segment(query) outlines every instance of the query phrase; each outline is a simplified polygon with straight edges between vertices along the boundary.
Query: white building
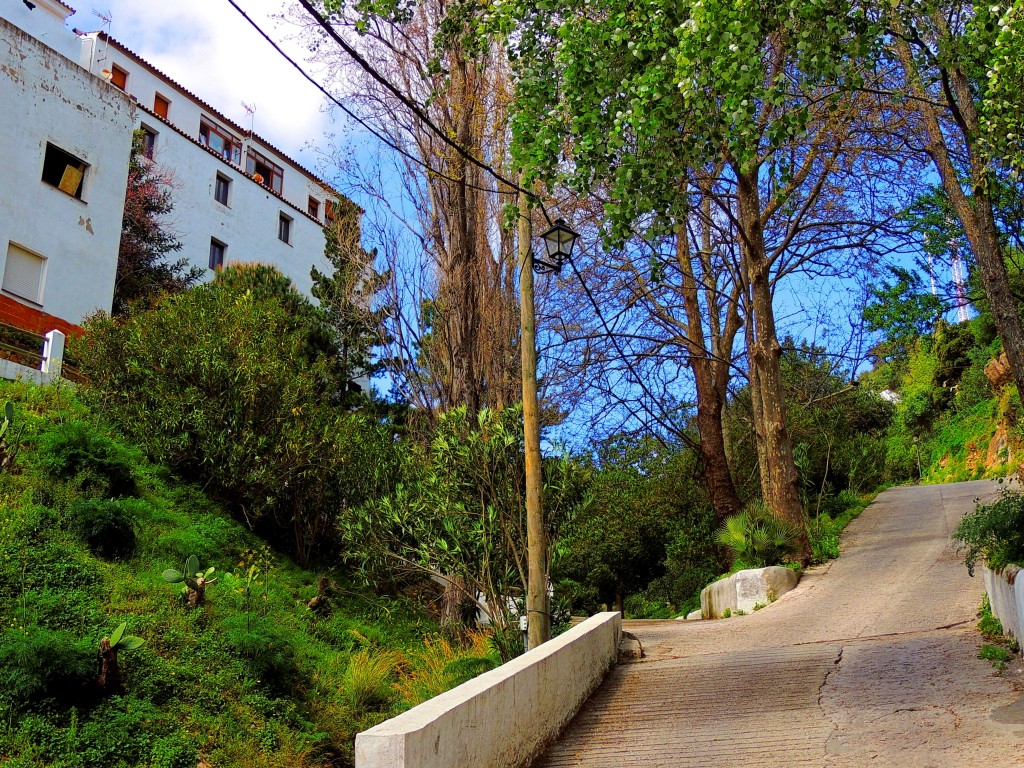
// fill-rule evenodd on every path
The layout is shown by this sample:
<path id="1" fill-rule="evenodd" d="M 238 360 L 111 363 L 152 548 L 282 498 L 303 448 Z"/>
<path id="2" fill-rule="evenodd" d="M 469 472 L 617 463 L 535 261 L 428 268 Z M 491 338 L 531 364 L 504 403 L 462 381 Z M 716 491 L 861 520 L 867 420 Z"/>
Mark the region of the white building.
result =
<path id="1" fill-rule="evenodd" d="M 33 9 L 20 1 L 4 3 L 0 21 L 0 100 L 4 117 L 0 122 L 0 156 L 5 171 L 0 177 L 0 321 L 40 334 L 55 328 L 63 330 L 98 309 L 111 308 L 133 129 L 137 113 L 130 99 L 64 55 L 77 40 L 63 25 L 73 10 L 54 0 L 32 0 Z"/>
<path id="2" fill-rule="evenodd" d="M 312 287 L 311 267 L 330 272 L 323 255 L 324 243 L 323 227 L 329 204 L 341 195 L 260 137 L 250 133 L 105 33 L 84 36 L 80 63 L 130 95 L 138 103 L 139 125 L 146 133 L 155 163 L 172 172 L 179 186 L 174 190 L 174 232 L 184 244 L 182 254 L 199 267 L 210 269 L 235 261 L 258 261 L 276 264 L 307 295 Z"/>
<path id="3" fill-rule="evenodd" d="M 4 309 L 16 303 L 16 313 L 30 310 L 74 324 L 96 309 L 111 309 L 132 132 L 141 127 L 146 135 L 148 155 L 175 178 L 171 229 L 184 245 L 179 255 L 209 271 L 232 262 L 273 263 L 307 295 L 312 287 L 311 267 L 330 273 L 324 254 L 323 226 L 340 194 L 259 136 L 251 134 L 104 32 L 76 36 L 64 23 L 74 11 L 57 0 L 5 1 L 0 7 L 0 101 L 8 118 L 0 128 L 0 155 L 8 172 L 0 176 L 0 247 L 6 256 L 0 300 L 0 322 L 29 327 Z"/>

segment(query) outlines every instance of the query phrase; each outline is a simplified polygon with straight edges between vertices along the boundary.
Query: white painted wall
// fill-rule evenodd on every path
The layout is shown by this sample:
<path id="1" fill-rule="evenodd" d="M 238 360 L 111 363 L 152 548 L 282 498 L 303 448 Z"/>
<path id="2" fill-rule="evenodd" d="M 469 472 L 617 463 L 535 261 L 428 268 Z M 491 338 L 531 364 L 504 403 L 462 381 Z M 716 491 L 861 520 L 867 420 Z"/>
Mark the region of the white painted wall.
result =
<path id="1" fill-rule="evenodd" d="M 74 323 L 98 309 L 109 310 L 112 302 L 135 109 L 130 100 L 122 93 L 0 17 L 0 102 L 4 119 L 0 121 L 0 154 L 5 168 L 0 180 L 0 276 L 11 242 L 46 258 L 41 303 L 18 301 Z M 40 180 L 47 141 L 88 163 L 81 200 L 77 199 Z M 3 14 L 23 6 L 22 2 L 3 3 Z"/>
<path id="2" fill-rule="evenodd" d="M 184 244 L 180 254 L 197 266 L 208 269 L 211 237 L 227 245 L 225 264 L 255 261 L 274 264 L 293 281 L 298 289 L 308 295 L 312 286 L 310 271 L 315 264 L 320 271 L 330 272 L 329 265 L 323 255 L 325 241 L 322 226 L 289 206 L 235 167 L 199 146 L 167 125 L 140 110 L 141 122 L 158 132 L 154 162 L 173 172 L 177 184 L 173 192 L 174 210 L 168 221 L 169 227 Z M 217 172 L 230 179 L 229 207 L 214 200 L 214 184 Z M 292 218 L 291 245 L 278 240 L 278 220 L 281 212 Z"/>
<path id="3" fill-rule="evenodd" d="M 1011 635 L 1024 646 L 1024 579 L 1021 568 L 1016 565 L 1009 565 L 1002 572 L 997 574 L 987 567 L 979 564 L 982 573 L 992 612 L 1002 625 L 1004 634 Z"/>
<path id="4" fill-rule="evenodd" d="M 621 615 L 616 612 L 598 614 L 558 637 L 505 664 L 356 736 L 356 768 L 520 768 L 527 765 L 559 733 L 599 685 L 616 661 L 621 633 Z"/>
<path id="5" fill-rule="evenodd" d="M 31 0 L 36 7 L 30 10 L 21 0 L 3 0 L 0 10 L 0 18 L 6 19 L 44 44 L 73 61 L 78 61 L 80 46 L 79 38 L 66 26 L 66 21 L 74 12 L 54 0 Z"/>

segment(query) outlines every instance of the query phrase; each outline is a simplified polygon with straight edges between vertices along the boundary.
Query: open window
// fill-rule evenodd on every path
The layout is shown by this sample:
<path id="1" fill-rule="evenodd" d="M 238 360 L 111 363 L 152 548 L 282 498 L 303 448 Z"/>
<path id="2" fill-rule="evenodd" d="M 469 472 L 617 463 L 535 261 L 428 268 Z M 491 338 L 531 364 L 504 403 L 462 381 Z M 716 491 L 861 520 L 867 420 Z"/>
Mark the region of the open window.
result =
<path id="1" fill-rule="evenodd" d="M 308 201 L 308 214 L 315 219 L 319 219 L 319 215 L 320 205 L 319 201 L 313 196 L 309 196 Z"/>
<path id="2" fill-rule="evenodd" d="M 237 165 L 241 159 L 241 142 L 226 130 L 215 124 L 202 118 L 200 125 L 200 142 L 209 147 L 220 155 L 226 160 Z"/>
<path id="3" fill-rule="evenodd" d="M 45 152 L 42 176 L 42 181 L 53 186 L 74 197 L 81 199 L 85 176 L 88 166 L 85 162 L 52 144 L 47 143 Z"/>
<path id="4" fill-rule="evenodd" d="M 250 148 L 247 153 L 246 172 L 256 178 L 258 182 L 281 195 L 283 182 L 283 169 L 268 158 Z"/>
<path id="5" fill-rule="evenodd" d="M 45 269 L 46 259 L 13 243 L 9 243 L 4 267 L 2 287 L 3 291 L 22 298 L 37 304 L 41 304 L 43 279 Z"/>

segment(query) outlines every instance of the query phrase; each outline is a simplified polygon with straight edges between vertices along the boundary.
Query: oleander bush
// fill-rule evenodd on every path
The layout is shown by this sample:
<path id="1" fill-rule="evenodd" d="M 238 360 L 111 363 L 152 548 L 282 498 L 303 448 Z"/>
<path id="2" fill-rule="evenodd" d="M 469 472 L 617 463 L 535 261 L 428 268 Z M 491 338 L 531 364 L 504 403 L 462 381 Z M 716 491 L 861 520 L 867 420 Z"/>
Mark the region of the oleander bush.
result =
<path id="1" fill-rule="evenodd" d="M 975 566 L 979 561 L 998 572 L 1011 563 L 1024 564 L 1024 493 L 1003 488 L 995 502 L 979 503 L 973 511 L 961 519 L 954 532 L 954 538 L 958 541 L 969 571 L 973 575 Z"/>

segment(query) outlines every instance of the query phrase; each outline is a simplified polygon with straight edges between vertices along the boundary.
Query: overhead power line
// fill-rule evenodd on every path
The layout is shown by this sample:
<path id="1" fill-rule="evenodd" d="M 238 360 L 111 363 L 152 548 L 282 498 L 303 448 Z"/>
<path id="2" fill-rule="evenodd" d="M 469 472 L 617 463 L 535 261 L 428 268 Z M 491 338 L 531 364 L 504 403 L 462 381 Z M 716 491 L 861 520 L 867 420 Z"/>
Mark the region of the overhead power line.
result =
<path id="1" fill-rule="evenodd" d="M 248 23 L 261 37 L 305 79 L 348 116 L 362 126 L 382 143 L 412 162 L 422 167 L 429 173 L 449 181 L 463 184 L 475 190 L 493 194 L 513 194 L 520 189 L 514 185 L 512 190 L 492 189 L 478 186 L 447 174 L 433 167 L 423 159 L 412 154 L 384 135 L 366 120 L 350 109 L 322 85 L 272 39 L 238 4 L 235 0 L 226 0 Z M 503 178 L 487 166 L 488 171 L 497 178 Z"/>
<path id="2" fill-rule="evenodd" d="M 535 193 L 521 187 L 514 181 L 506 177 L 487 163 L 479 159 L 458 142 L 449 137 L 445 131 L 441 130 L 418 104 L 400 89 L 393 84 L 368 61 L 340 34 L 309 0 L 297 0 L 318 25 L 342 48 L 349 57 L 373 79 L 396 97 L 402 104 L 430 130 L 465 159 L 491 175 L 498 181 L 514 190 L 537 200 Z M 228 0 L 234 5 L 234 0 Z"/>

